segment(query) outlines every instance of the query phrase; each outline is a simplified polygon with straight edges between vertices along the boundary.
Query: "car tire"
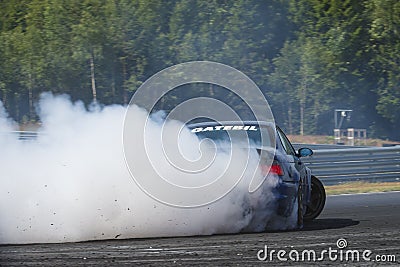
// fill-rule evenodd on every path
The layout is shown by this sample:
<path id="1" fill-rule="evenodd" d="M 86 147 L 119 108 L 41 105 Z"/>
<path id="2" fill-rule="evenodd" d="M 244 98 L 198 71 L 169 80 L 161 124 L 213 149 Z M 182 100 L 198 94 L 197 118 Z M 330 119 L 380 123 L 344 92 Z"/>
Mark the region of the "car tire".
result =
<path id="1" fill-rule="evenodd" d="M 310 221 L 314 219 L 319 216 L 323 209 L 325 205 L 326 199 L 326 195 L 324 187 L 322 183 L 317 177 L 313 176 L 311 176 L 311 199 L 309 204 L 307 205 L 305 213 L 303 217 L 304 221 Z"/>

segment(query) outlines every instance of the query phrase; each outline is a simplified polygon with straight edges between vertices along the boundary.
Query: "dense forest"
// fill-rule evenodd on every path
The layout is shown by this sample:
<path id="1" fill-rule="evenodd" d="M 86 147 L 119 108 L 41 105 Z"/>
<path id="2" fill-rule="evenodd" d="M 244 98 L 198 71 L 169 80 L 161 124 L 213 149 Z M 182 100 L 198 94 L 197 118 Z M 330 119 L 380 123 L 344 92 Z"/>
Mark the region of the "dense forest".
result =
<path id="1" fill-rule="evenodd" d="M 155 73 L 171 65 L 194 60 L 209 60 L 227 64 L 243 72 L 256 82 L 267 97 L 277 121 L 290 134 L 332 134 L 334 109 L 341 108 L 354 110 L 348 126 L 367 129 L 370 136 L 400 140 L 400 2 L 396 0 L 239 0 L 178 0 L 172 1 L 150 0 L 0 0 L 0 98 L 9 114 L 19 122 L 38 120 L 35 114 L 35 103 L 42 92 L 50 91 L 56 94 L 66 93 L 74 100 L 81 100 L 88 104 L 94 101 L 105 105 L 115 103 L 126 104 L 138 86 Z"/>

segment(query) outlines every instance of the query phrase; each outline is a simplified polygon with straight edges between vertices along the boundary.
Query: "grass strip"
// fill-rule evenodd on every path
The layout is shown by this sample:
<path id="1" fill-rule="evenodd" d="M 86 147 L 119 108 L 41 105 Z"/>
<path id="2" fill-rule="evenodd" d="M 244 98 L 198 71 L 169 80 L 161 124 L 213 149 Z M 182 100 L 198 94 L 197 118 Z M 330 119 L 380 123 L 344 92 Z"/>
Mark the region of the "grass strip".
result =
<path id="1" fill-rule="evenodd" d="M 374 183 L 368 182 L 348 182 L 350 183 L 338 184 L 340 185 L 324 186 L 327 195 L 350 194 L 362 193 L 379 192 L 400 191 L 400 182 L 378 182 Z"/>

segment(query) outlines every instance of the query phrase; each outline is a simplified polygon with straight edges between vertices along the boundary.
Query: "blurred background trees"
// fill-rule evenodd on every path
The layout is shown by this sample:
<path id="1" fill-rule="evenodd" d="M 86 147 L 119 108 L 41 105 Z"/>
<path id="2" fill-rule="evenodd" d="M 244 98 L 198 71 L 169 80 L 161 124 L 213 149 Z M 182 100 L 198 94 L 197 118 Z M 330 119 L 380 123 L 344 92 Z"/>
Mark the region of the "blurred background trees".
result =
<path id="1" fill-rule="evenodd" d="M 334 108 L 353 109 L 352 127 L 367 128 L 372 136 L 400 140 L 400 42 L 400 3 L 396 0 L 314 0 L 272 0 L 268 1 L 188 0 L 165 1 L 157 0 L 8 0 L 0 2 L 0 98 L 10 115 L 19 122 L 36 121 L 35 102 L 41 93 L 46 91 L 69 94 L 73 100 L 79 99 L 88 104 L 95 100 L 101 104 L 126 104 L 138 86 L 153 74 L 171 65 L 194 60 L 209 60 L 224 63 L 242 71 L 257 83 L 267 97 L 278 123 L 290 134 L 332 134 Z M 224 91 L 211 87 L 205 88 L 193 86 L 200 91 L 208 91 L 214 96 L 226 97 Z M 169 101 L 179 101 L 179 93 L 188 97 L 183 90 L 170 97 Z"/>

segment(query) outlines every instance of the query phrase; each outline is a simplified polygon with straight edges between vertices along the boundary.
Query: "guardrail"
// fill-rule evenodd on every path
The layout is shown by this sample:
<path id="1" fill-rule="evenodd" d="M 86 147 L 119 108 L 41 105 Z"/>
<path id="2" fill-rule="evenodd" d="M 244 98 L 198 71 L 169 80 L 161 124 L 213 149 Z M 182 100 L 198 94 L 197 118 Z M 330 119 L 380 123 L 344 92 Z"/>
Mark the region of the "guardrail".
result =
<path id="1" fill-rule="evenodd" d="M 33 140 L 37 138 L 39 133 L 35 131 L 14 131 L 10 132 L 0 132 L 0 134 L 5 135 L 17 135 L 19 140 Z"/>
<path id="2" fill-rule="evenodd" d="M 358 148 L 366 148 L 369 146 L 349 146 L 345 145 L 329 144 L 308 144 L 294 143 L 292 144 L 296 150 L 302 147 L 307 147 L 313 150 L 328 149 L 339 149 Z"/>
<path id="3" fill-rule="evenodd" d="M 303 162 L 311 169 L 313 174 L 319 178 L 326 185 L 330 185 L 353 181 L 367 181 L 371 182 L 394 181 L 400 181 L 400 146 L 392 147 L 375 147 L 357 148 L 335 149 L 318 149 L 314 150 L 314 155 L 308 158 L 304 158 Z"/>
<path id="4" fill-rule="evenodd" d="M 318 177 L 322 181 L 324 185 L 332 185 L 352 181 L 361 181 L 378 182 L 387 181 L 400 181 L 400 146 L 386 147 L 354 147 L 338 145 L 321 145 L 299 144 L 294 144 L 294 148 L 307 147 L 313 149 L 314 153 L 311 157 L 301 159 L 311 169 L 313 174 Z M 36 139 L 39 133 L 32 131 L 15 131 L 10 133 L 16 134 L 20 140 L 29 140 Z M 10 134 L 9 132 L 2 134 Z"/>

